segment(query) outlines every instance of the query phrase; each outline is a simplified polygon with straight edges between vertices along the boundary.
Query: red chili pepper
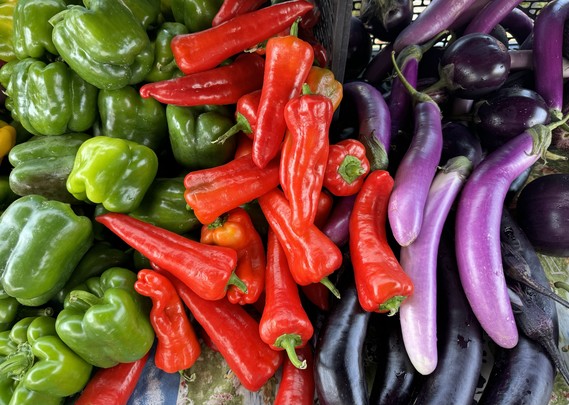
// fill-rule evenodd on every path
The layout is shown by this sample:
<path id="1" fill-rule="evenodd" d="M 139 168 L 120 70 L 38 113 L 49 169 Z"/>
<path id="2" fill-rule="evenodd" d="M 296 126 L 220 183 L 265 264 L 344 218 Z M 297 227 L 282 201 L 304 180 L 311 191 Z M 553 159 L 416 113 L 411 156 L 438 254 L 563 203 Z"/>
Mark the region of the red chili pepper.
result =
<path id="1" fill-rule="evenodd" d="M 296 232 L 301 232 L 308 226 L 313 223 L 316 215 L 319 197 L 322 187 L 328 157 L 329 141 L 329 129 L 334 111 L 332 103 L 329 98 L 319 95 L 306 94 L 292 99 L 287 104 L 285 108 L 285 117 L 287 129 L 281 152 L 281 157 L 279 177 L 281 186 L 286 197 L 289 200 L 292 214 L 291 223 Z"/>
<path id="2" fill-rule="evenodd" d="M 217 300 L 225 297 L 228 284 L 244 285 L 233 272 L 237 263 L 237 252 L 233 249 L 225 247 L 206 245 L 189 239 L 175 233 L 137 219 L 125 214 L 109 212 L 98 216 L 94 219 L 107 227 L 127 244 L 161 268 L 177 277 L 202 298 L 208 300 Z"/>
<path id="3" fill-rule="evenodd" d="M 307 364 L 299 359 L 296 353 L 296 348 L 304 347 L 313 335 L 314 329 L 307 315 L 302 306 L 297 285 L 290 272 L 286 256 L 280 244 L 273 231 L 269 230 L 267 240 L 267 258 L 265 300 L 265 305 L 259 325 L 259 332 L 262 340 L 276 350 L 286 350 L 290 361 L 296 368 L 306 368 Z"/>
<path id="4" fill-rule="evenodd" d="M 312 347 L 307 346 L 298 349 L 297 353 L 300 359 L 306 362 L 307 366 L 304 370 L 296 367 L 289 361 L 284 362 L 282 370 L 282 376 L 273 405 L 314 405 L 315 385 Z"/>
<path id="5" fill-rule="evenodd" d="M 108 368 L 101 368 L 96 371 L 74 403 L 78 405 L 106 405 L 110 404 L 117 405 L 126 405 L 138 382 L 149 357 L 148 353 L 137 361 L 129 363 L 120 363 L 115 366 Z"/>
<path id="6" fill-rule="evenodd" d="M 173 285 L 164 275 L 152 270 L 144 269 L 137 272 L 137 280 L 134 285 L 135 290 L 141 295 L 152 298 L 152 306 L 149 319 L 157 336 L 157 342 L 154 359 L 156 367 L 168 373 L 175 373 L 190 368 L 201 354 L 201 346 L 196 334 L 187 316 L 184 306 Z"/>
<path id="7" fill-rule="evenodd" d="M 202 226 L 200 242 L 213 245 L 230 247 L 236 250 L 238 255 L 237 267 L 235 273 L 248 289 L 246 293 L 234 286 L 230 286 L 226 296 L 231 303 L 240 305 L 251 304 L 258 300 L 265 287 L 265 277 L 266 261 L 264 244 L 249 215 L 245 209 L 238 207 L 219 217 L 211 224 Z"/>
<path id="8" fill-rule="evenodd" d="M 218 143 L 222 143 L 229 138 L 239 133 L 243 133 L 253 140 L 253 135 L 257 120 L 257 111 L 261 94 L 261 90 L 259 89 L 241 96 L 237 102 L 235 114 L 236 124 L 234 125 L 221 136 L 213 142 Z"/>
<path id="9" fill-rule="evenodd" d="M 359 141 L 355 139 L 345 139 L 335 144 L 330 145 L 328 159 L 324 177 L 323 186 L 335 196 L 347 196 L 355 194 L 360 190 L 367 175 L 370 171 L 370 164 L 366 154 L 366 147 Z"/>
<path id="10" fill-rule="evenodd" d="M 350 216 L 349 227 L 350 234 L 349 247 L 359 301 L 363 309 L 370 312 L 389 312 L 390 316 L 397 312 L 402 301 L 413 293 L 414 288 L 410 277 L 405 273 L 388 243 L 386 235 L 387 210 L 389 197 L 393 188 L 393 179 L 387 171 L 381 170 L 375 170 L 369 174 L 357 196 Z"/>
<path id="11" fill-rule="evenodd" d="M 182 106 L 211 105 L 222 105 L 235 104 L 242 96 L 255 90 L 261 89 L 263 81 L 264 59 L 260 56 L 253 53 L 242 53 L 232 63 L 212 69 L 167 80 L 144 84 L 139 91 L 143 98 L 151 97 L 162 103 Z"/>
<path id="12" fill-rule="evenodd" d="M 260 8 L 267 0 L 224 0 L 221 5 L 217 12 L 212 21 L 212 26 L 216 26 L 235 17 Z"/>
<path id="13" fill-rule="evenodd" d="M 323 233 L 313 224 L 307 227 L 302 234 L 297 234 L 291 226 L 291 209 L 285 196 L 279 189 L 275 188 L 257 199 L 267 220 L 284 250 L 291 273 L 296 283 L 302 286 L 319 282 L 325 285 L 339 298 L 339 292 L 327 277 L 329 275 L 339 268 L 342 262 L 342 254 L 338 247 Z"/>
<path id="14" fill-rule="evenodd" d="M 203 224 L 209 224 L 226 212 L 243 204 L 251 201 L 279 185 L 279 161 L 277 157 L 265 167 L 261 168 L 254 164 L 250 155 L 245 155 L 220 166 L 189 172 L 184 179 L 185 191 L 184 196 L 187 203 L 192 209 L 199 221 Z"/>
<path id="15" fill-rule="evenodd" d="M 183 283 L 167 275 L 173 283 L 179 295 L 194 317 L 209 337 L 230 368 L 245 388 L 251 391 L 258 391 L 275 373 L 282 363 L 283 359 L 282 353 L 271 349 L 259 336 L 259 323 L 245 310 L 243 306 L 232 304 L 225 298 L 217 301 L 208 301 L 202 299 Z"/>
<path id="16" fill-rule="evenodd" d="M 247 136 L 246 134 L 242 133 L 241 133 L 236 136 L 238 137 L 237 144 L 234 155 L 234 159 L 237 159 L 241 157 L 246 155 L 250 155 L 252 150 L 252 139 Z"/>
<path id="17" fill-rule="evenodd" d="M 322 190 L 319 194 L 317 209 L 315 218 L 314 223 L 319 229 L 324 226 L 332 210 L 334 204 L 334 200 L 331 194 L 325 190 Z"/>
<path id="18" fill-rule="evenodd" d="M 314 60 L 313 48 L 308 43 L 291 34 L 286 36 L 270 38 L 267 42 L 263 83 L 257 114 L 257 120 L 254 137 L 252 156 L 253 160 L 259 167 L 263 167 L 278 154 L 284 137 L 287 126 L 285 119 L 285 107 L 288 102 L 300 94 Z"/>
<path id="19" fill-rule="evenodd" d="M 190 74 L 214 68 L 227 59 L 246 50 L 266 40 L 286 28 L 291 26 L 295 20 L 305 14 L 315 6 L 304 0 L 292 0 L 269 6 L 237 16 L 219 25 L 201 31 L 175 36 L 171 42 L 171 48 L 177 65 L 183 73 Z"/>

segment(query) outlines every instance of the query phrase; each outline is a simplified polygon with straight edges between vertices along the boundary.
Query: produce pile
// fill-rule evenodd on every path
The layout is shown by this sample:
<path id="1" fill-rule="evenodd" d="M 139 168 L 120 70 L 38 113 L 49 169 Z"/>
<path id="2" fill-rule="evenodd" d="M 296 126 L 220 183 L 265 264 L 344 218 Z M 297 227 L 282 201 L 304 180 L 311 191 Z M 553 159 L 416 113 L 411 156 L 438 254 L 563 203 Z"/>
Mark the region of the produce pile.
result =
<path id="1" fill-rule="evenodd" d="M 350 20 L 349 47 L 339 52 L 321 37 L 324 7 L 313 0 L 9 0 L 0 2 L 0 83 L 2 91 L 0 126 L 0 404 L 126 404 L 133 398 L 148 364 L 168 376 L 180 376 L 190 403 L 240 403 L 234 386 L 225 391 L 202 370 L 217 355 L 238 386 L 253 396 L 263 392 L 273 404 L 472 404 L 546 404 L 568 390 L 569 362 L 562 348 L 569 308 L 567 279 L 553 281 L 542 260 L 549 257 L 569 272 L 569 129 L 565 66 L 569 51 L 563 28 L 569 12 L 569 0 L 545 2 L 534 19 L 520 9 L 521 1 L 441 0 L 431 3 L 414 19 L 412 1 L 367 0 Z M 379 52 L 372 52 L 372 37 L 384 43 Z M 213 387 L 208 398 L 196 385 Z M 330 69 L 341 58 L 342 70 Z"/>

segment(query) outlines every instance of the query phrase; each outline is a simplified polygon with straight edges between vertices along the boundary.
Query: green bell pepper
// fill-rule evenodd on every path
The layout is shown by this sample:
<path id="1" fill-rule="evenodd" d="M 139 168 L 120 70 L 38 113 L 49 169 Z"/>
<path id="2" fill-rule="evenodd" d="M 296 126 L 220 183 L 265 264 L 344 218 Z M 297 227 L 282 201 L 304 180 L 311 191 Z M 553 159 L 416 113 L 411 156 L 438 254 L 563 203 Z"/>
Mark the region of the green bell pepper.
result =
<path id="1" fill-rule="evenodd" d="M 19 309 L 21 304 L 17 300 L 15 297 L 5 296 L 0 298 L 0 331 L 10 330 L 13 322 L 16 318 Z"/>
<path id="2" fill-rule="evenodd" d="M 143 27 L 146 30 L 153 26 L 157 24 L 161 15 L 162 6 L 161 4 L 161 0 L 119 0 L 124 6 L 130 10 Z"/>
<path id="3" fill-rule="evenodd" d="M 17 194 L 21 196 L 32 194 L 38 194 L 50 199 L 70 203 L 79 203 L 77 199 L 69 193 L 66 187 L 67 178 L 71 172 L 78 149 L 83 142 L 92 137 L 88 134 L 82 133 L 73 133 L 57 136 L 37 136 L 12 148 L 8 156 L 9 161 L 13 167 L 9 176 L 10 188 Z"/>
<path id="4" fill-rule="evenodd" d="M 185 24 L 190 32 L 196 32 L 204 30 L 212 26 L 212 21 L 224 0 L 171 0 L 171 8 L 175 21 Z"/>
<path id="5" fill-rule="evenodd" d="M 28 57 L 40 59 L 48 53 L 54 55 L 58 54 L 52 40 L 52 26 L 49 22 L 49 19 L 58 13 L 66 9 L 67 5 L 64 0 L 18 0 L 13 16 L 13 37 L 14 51 L 18 59 L 24 59 Z"/>
<path id="6" fill-rule="evenodd" d="M 149 317 L 150 303 L 133 289 L 137 278 L 136 273 L 124 268 L 114 267 L 103 272 L 101 276 L 87 280 L 84 286 L 80 286 L 69 293 L 64 302 L 64 307 L 59 313 L 56 320 L 57 333 L 66 344 L 86 361 L 95 366 L 106 368 L 122 363 L 132 362 L 141 358 L 151 349 L 155 336 Z"/>
<path id="7" fill-rule="evenodd" d="M 51 18 L 50 22 L 53 26 L 52 38 L 55 46 L 63 60 L 80 76 L 86 81 L 101 89 L 117 89 L 129 84 L 135 84 L 142 80 L 152 67 L 153 59 L 152 47 L 147 32 L 135 15 L 121 1 L 93 0 L 84 0 L 86 7 L 78 6 L 71 6 Z"/>
<path id="8" fill-rule="evenodd" d="M 74 269 L 93 242 L 92 222 L 88 217 L 76 215 L 68 204 L 48 199 L 38 195 L 28 195 L 15 200 L 0 216 L 0 247 L 0 283 L 6 294 L 16 298 L 22 305 L 37 306 L 45 304 L 63 287 Z"/>
<path id="9" fill-rule="evenodd" d="M 130 216 L 182 235 L 183 234 L 197 229 L 202 226 L 194 214 L 192 210 L 188 208 L 184 198 L 185 187 L 183 182 L 183 178 L 156 178 L 147 192 L 139 207 L 129 213 Z"/>
<path id="10" fill-rule="evenodd" d="M 144 80 L 147 82 L 156 82 L 170 79 L 181 73 L 175 61 L 170 44 L 174 36 L 185 34 L 189 32 L 187 28 L 184 24 L 175 22 L 164 22 L 155 33 L 155 38 L 151 41 L 154 51 L 154 63 L 152 68 Z"/>
<path id="11" fill-rule="evenodd" d="M 17 383 L 10 403 L 33 403 L 39 404 L 39 398 L 47 397 L 49 403 L 58 403 L 57 401 L 81 391 L 88 381 L 93 367 L 70 349 L 57 335 L 54 318 L 45 316 L 27 317 L 17 322 L 10 331 L 1 332 L 3 337 L 0 341 L 3 345 L 3 352 L 11 351 L 0 365 L 0 374 L 13 378 Z M 13 399 L 16 394 L 19 398 L 17 402 Z M 24 397 L 31 397 L 24 401 Z"/>
<path id="12" fill-rule="evenodd" d="M 97 116 L 97 99 L 98 89 L 85 81 L 63 62 L 56 62 L 48 63 L 32 58 L 27 58 L 15 63 L 11 62 L 3 66 L 0 70 L 0 81 L 7 82 L 6 91 L 7 99 L 6 106 L 11 112 L 13 118 L 21 123 L 26 130 L 35 135 L 59 135 L 71 132 L 83 132 L 91 128 Z"/>
<path id="13" fill-rule="evenodd" d="M 94 135 L 100 135 L 130 140 L 146 146 L 156 151 L 162 147 L 168 145 L 168 129 L 165 106 L 153 98 L 142 98 L 137 89 L 131 86 L 126 86 L 115 90 L 100 90 L 98 98 L 98 108 L 100 117 L 93 129 Z"/>
<path id="14" fill-rule="evenodd" d="M 236 137 L 232 137 L 222 143 L 213 142 L 233 126 L 234 122 L 231 112 L 226 106 L 208 105 L 189 107 L 176 106 L 169 104 L 166 108 L 170 141 L 175 160 L 186 169 L 194 170 L 208 168 L 224 164 L 233 158 L 236 147 Z"/>
<path id="15" fill-rule="evenodd" d="M 16 0 L 0 0 L 0 60 L 7 62 L 17 59 L 14 52 L 13 39 L 13 15 L 16 4 Z"/>
<path id="16" fill-rule="evenodd" d="M 127 140 L 102 136 L 97 136 L 86 141 L 79 147 L 72 170 L 68 177 L 66 185 L 68 191 L 79 200 L 95 203 L 102 203 L 105 209 L 114 212 L 130 212 L 139 206 L 145 194 L 155 177 L 158 169 L 158 158 L 154 151 L 146 146 Z"/>
<path id="17" fill-rule="evenodd" d="M 12 191 L 9 182 L 9 176 L 0 176 L 0 214 L 15 200 L 20 197 Z"/>

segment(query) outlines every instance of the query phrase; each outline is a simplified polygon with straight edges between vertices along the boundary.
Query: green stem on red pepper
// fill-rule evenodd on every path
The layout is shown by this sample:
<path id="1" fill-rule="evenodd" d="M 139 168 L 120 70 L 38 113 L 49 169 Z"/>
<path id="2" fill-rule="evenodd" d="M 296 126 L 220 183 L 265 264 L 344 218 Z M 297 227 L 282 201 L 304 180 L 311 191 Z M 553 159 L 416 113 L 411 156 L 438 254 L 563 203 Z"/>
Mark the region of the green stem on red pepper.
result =
<path id="1" fill-rule="evenodd" d="M 366 156 L 366 147 L 359 141 L 355 139 L 346 139 L 330 146 L 329 151 L 328 160 L 324 177 L 323 186 L 336 196 L 346 196 L 355 194 L 360 190 L 365 178 L 370 170 L 370 163 Z"/>

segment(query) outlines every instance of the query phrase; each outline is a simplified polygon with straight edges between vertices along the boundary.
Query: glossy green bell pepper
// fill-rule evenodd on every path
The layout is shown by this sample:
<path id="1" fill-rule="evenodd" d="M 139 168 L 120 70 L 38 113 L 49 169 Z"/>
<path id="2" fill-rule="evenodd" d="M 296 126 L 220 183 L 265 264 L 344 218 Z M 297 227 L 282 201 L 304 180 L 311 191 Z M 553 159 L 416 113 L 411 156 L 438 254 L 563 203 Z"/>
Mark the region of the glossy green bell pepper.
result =
<path id="1" fill-rule="evenodd" d="M 98 98 L 99 119 L 93 129 L 94 134 L 130 140 L 146 146 L 156 151 L 168 144 L 168 127 L 166 117 L 165 106 L 153 98 L 142 98 L 137 89 L 131 86 L 126 86 L 116 90 L 100 90 Z"/>
<path id="2" fill-rule="evenodd" d="M 124 6 L 128 8 L 140 23 L 146 30 L 158 24 L 162 9 L 161 0 L 119 0 Z"/>
<path id="3" fill-rule="evenodd" d="M 95 203 L 102 203 L 105 209 L 114 212 L 130 212 L 139 206 L 146 192 L 156 175 L 158 168 L 158 158 L 154 151 L 146 146 L 127 140 L 105 136 L 96 136 L 86 141 L 79 147 L 72 170 L 68 177 L 66 185 L 68 191 L 79 200 Z"/>
<path id="4" fill-rule="evenodd" d="M 191 209 L 188 208 L 184 198 L 185 187 L 183 183 L 183 178 L 157 178 L 151 185 L 139 207 L 133 211 L 128 215 L 179 234 L 183 234 L 197 229 L 202 226 Z"/>
<path id="5" fill-rule="evenodd" d="M 0 374 L 14 379 L 16 385 L 10 403 L 35 404 L 46 403 L 39 401 L 45 397 L 48 403 L 55 403 L 82 390 L 90 378 L 92 366 L 71 350 L 57 335 L 54 318 L 45 316 L 23 318 L 14 325 L 11 330 L 2 332 L 0 343 L 3 352 L 9 352 L 0 366 Z"/>
<path id="6" fill-rule="evenodd" d="M 12 191 L 10 187 L 9 180 L 9 176 L 0 176 L 0 214 L 15 200 L 20 197 Z"/>
<path id="7" fill-rule="evenodd" d="M 64 61 L 86 81 L 101 89 L 117 89 L 129 84 L 139 83 L 145 77 L 152 67 L 154 57 L 149 37 L 141 22 L 122 1 L 92 0 L 84 0 L 85 6 L 72 6 L 52 17 L 49 22 L 53 25 L 52 39 L 57 50 Z"/>
<path id="8" fill-rule="evenodd" d="M 187 26 L 190 32 L 196 32 L 204 30 L 212 26 L 212 21 L 224 0 L 171 0 L 171 8 L 175 21 L 182 23 Z"/>
<path id="9" fill-rule="evenodd" d="M 16 4 L 16 0 L 0 0 L 0 60 L 7 62 L 16 59 L 16 56 L 14 52 L 13 41 L 13 15 Z"/>
<path id="10" fill-rule="evenodd" d="M 21 196 L 32 194 L 38 194 L 50 199 L 70 203 L 78 203 L 77 199 L 69 193 L 66 187 L 67 178 L 71 172 L 78 149 L 83 142 L 92 137 L 88 134 L 82 133 L 73 133 L 57 136 L 37 136 L 12 148 L 8 156 L 9 161 L 13 167 L 9 176 L 10 188 L 17 194 Z"/>
<path id="11" fill-rule="evenodd" d="M 65 284 L 76 266 L 92 244 L 93 239 L 92 222 L 88 217 L 76 215 L 69 205 L 58 201 L 50 200 L 38 195 L 28 195 L 15 200 L 3 213 L 0 218 L 0 282 L 5 293 L 15 298 L 24 305 L 39 306 L 49 301 Z"/>
<path id="12" fill-rule="evenodd" d="M 97 116 L 97 99 L 98 89 L 84 80 L 67 65 L 60 61 L 48 63 L 32 58 L 27 58 L 14 63 L 14 60 L 0 68 L 0 81 L 7 83 L 6 90 L 7 99 L 6 106 L 11 112 L 13 118 L 21 123 L 26 130 L 35 135 L 59 135 L 71 132 L 84 132 L 91 128 Z"/>
<path id="13" fill-rule="evenodd" d="M 28 57 L 41 59 L 48 54 L 54 55 L 58 54 L 52 40 L 52 26 L 49 22 L 49 19 L 58 13 L 66 9 L 67 5 L 64 0 L 18 0 L 13 16 L 13 39 L 14 51 L 18 59 L 24 59 Z"/>
<path id="14" fill-rule="evenodd" d="M 189 107 L 176 106 L 169 104 L 166 109 L 170 142 L 174 156 L 179 165 L 187 169 L 194 170 L 208 168 L 224 164 L 233 158 L 236 146 L 236 137 L 232 137 L 222 143 L 213 143 L 233 126 L 234 122 L 231 112 L 226 106 L 208 105 Z"/>
<path id="15" fill-rule="evenodd" d="M 0 331 L 4 331 L 10 329 L 14 320 L 15 320 L 19 309 L 21 305 L 15 297 L 5 296 L 0 298 Z"/>
<path id="16" fill-rule="evenodd" d="M 164 22 L 156 31 L 152 43 L 154 54 L 154 63 L 152 68 L 144 80 L 148 82 L 155 82 L 169 79 L 181 73 L 174 59 L 172 50 L 170 46 L 171 41 L 174 36 L 185 34 L 189 32 L 187 28 L 184 24 L 175 22 Z"/>
<path id="17" fill-rule="evenodd" d="M 155 336 L 149 317 L 150 303 L 133 289 L 137 278 L 136 273 L 124 268 L 114 267 L 103 272 L 100 277 L 91 278 L 83 285 L 71 291 L 64 301 L 64 308 L 59 313 L 56 320 L 56 329 L 58 334 L 65 343 L 86 361 L 98 367 L 108 368 L 117 364 L 135 361 L 143 357 L 151 349 Z"/>

